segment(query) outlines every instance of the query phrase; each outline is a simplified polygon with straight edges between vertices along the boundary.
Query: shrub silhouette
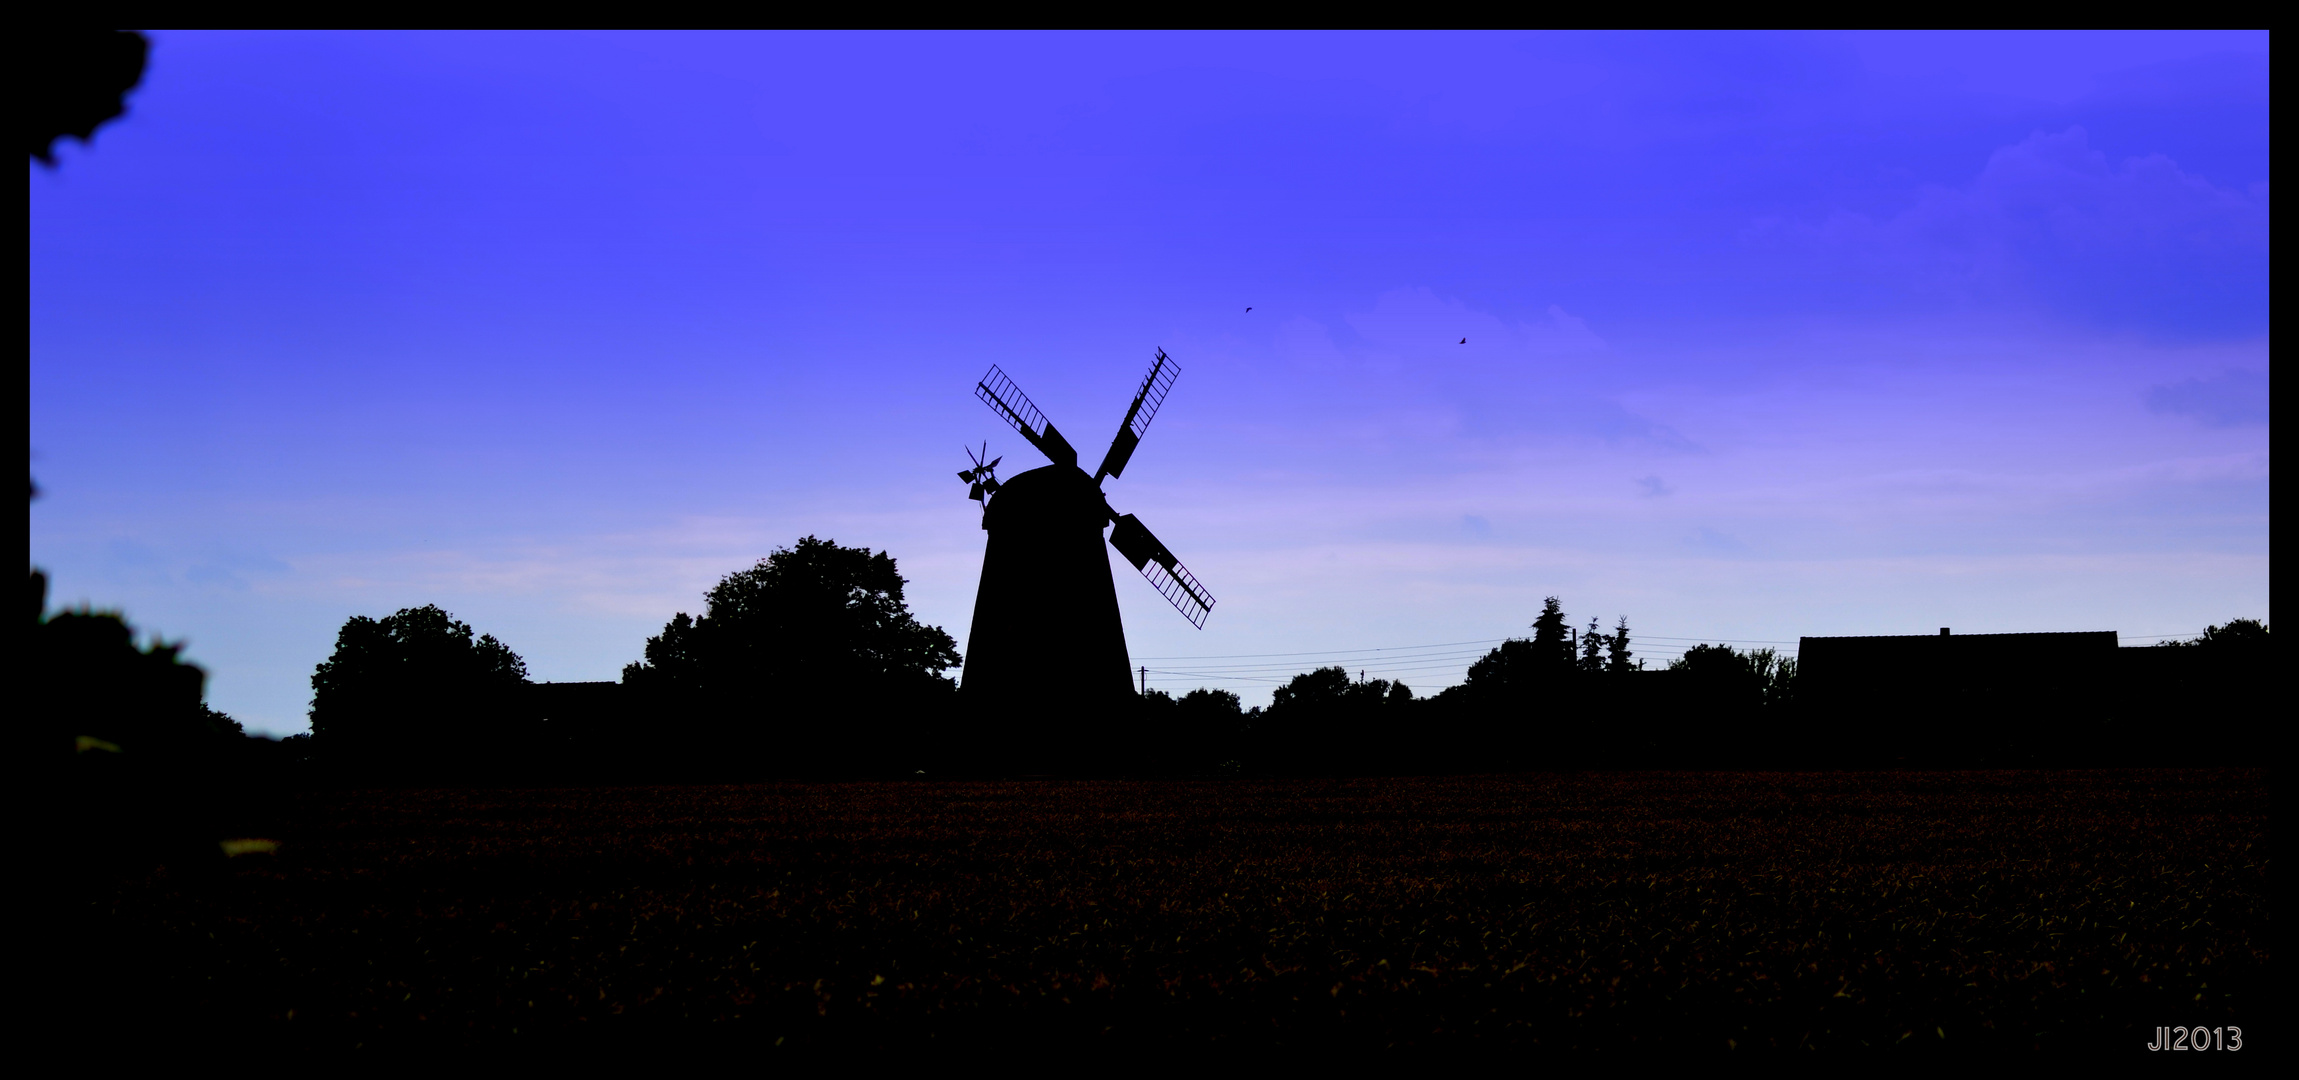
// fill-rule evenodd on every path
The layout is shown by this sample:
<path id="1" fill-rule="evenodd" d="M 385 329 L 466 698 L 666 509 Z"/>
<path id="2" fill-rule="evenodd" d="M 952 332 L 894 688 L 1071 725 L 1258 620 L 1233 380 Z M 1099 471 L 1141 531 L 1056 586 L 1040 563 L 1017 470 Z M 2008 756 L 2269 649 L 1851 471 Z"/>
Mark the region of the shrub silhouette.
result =
<path id="1" fill-rule="evenodd" d="M 2159 643 L 2159 647 L 2190 648 L 2215 652 L 2232 657 L 2253 658 L 2264 658 L 2270 635 L 2268 625 L 2255 619 L 2239 618 L 2222 625 L 2210 625 L 2198 638 L 2183 640 L 2167 640 Z"/>
<path id="2" fill-rule="evenodd" d="M 1124 757 L 1133 767 L 1123 771 L 1151 775 L 1193 775 L 1236 771 L 1248 755 L 1249 723 L 1260 718 L 1260 709 L 1248 715 L 1235 692 L 1200 687 L 1177 699 L 1163 690 L 1149 690 L 1143 697 L 1140 729 Z"/>
<path id="3" fill-rule="evenodd" d="M 19 717 L 17 750 L 42 812 L 57 817 L 38 831 L 43 843 L 59 844 L 58 858 L 67 864 L 132 866 L 161 860 L 198 863 L 222 857 L 216 845 L 240 820 L 251 754 L 260 740 L 246 739 L 238 723 L 202 703 L 204 671 L 179 659 L 180 645 L 158 642 L 139 649 L 134 630 L 118 613 L 81 609 L 46 613 L 46 577 L 34 570 L 30 578 L 32 625 Z"/>
<path id="4" fill-rule="evenodd" d="M 956 723 L 956 684 L 943 673 L 959 664 L 956 642 L 942 629 L 919 623 L 907 608 L 896 562 L 890 555 L 807 536 L 713 586 L 700 619 L 681 612 L 645 644 L 645 661 L 626 666 L 623 677 L 659 730 L 697 748 L 699 769 L 789 775 L 892 772 L 904 775 L 966 755 L 969 740 Z"/>
<path id="5" fill-rule="evenodd" d="M 1381 679 L 1351 680 L 1347 671 L 1335 665 L 1300 674 L 1274 692 L 1271 707 L 1261 716 L 1254 740 L 1257 760 L 1278 771 L 1320 773 L 1393 771 L 1422 756 L 1413 691 L 1404 684 Z"/>
<path id="6" fill-rule="evenodd" d="M 15 749 L 38 817 L 34 845 L 51 851 L 62 865 L 147 866 L 154 857 L 181 863 L 213 862 L 223 856 L 216 844 L 226 829 L 245 824 L 246 801 L 261 783 L 249 770 L 270 741 L 245 738 L 239 723 L 202 703 L 204 671 L 179 659 L 179 644 L 135 645 L 135 631 L 117 612 L 76 610 L 47 614 L 47 577 L 35 568 L 29 575 L 32 627 L 20 692 Z M 140 33 L 94 28 L 35 27 L 25 30 L 19 47 L 21 105 L 30 158 L 53 167 L 55 142 L 65 137 L 88 141 L 100 126 L 125 112 L 124 99 L 144 75 L 149 43 Z M 38 497 L 37 483 L 28 483 L 28 496 Z"/>
<path id="7" fill-rule="evenodd" d="M 1549 596 L 1532 626 L 1534 637 L 1506 640 L 1469 666 L 1462 683 L 1434 697 L 1419 751 L 1432 769 L 1546 767 L 1575 762 L 1586 756 L 1589 737 L 1581 711 L 1592 673 L 1583 671 L 1567 632 L 1567 620 L 1557 597 Z M 1624 624 L 1616 651 L 1625 659 L 1628 654 Z"/>
<path id="8" fill-rule="evenodd" d="M 1663 715 L 1647 725 L 1655 737 L 1654 745 L 1642 749 L 1653 762 L 1719 767 L 1769 760 L 1792 736 L 1786 725 L 1793 700 L 1795 661 L 1768 647 L 1743 652 L 1724 644 L 1698 644 L 1668 664 L 1659 694 L 1651 695 Z"/>
<path id="9" fill-rule="evenodd" d="M 1242 708 L 1238 695 L 1226 690 L 1200 688 L 1189 692 L 1176 702 L 1171 734 L 1177 745 L 1185 749 L 1186 755 L 1178 764 L 1187 772 L 1211 771 L 1219 772 L 1236 767 L 1244 752 L 1244 740 L 1248 734 L 1249 715 Z M 1257 708 L 1249 719 L 1258 719 L 1260 712 Z"/>
<path id="10" fill-rule="evenodd" d="M 354 615 L 340 629 L 333 654 L 313 672 L 310 715 L 313 753 L 332 766 L 375 777 L 434 779 L 478 773 L 498 773 L 515 765 L 528 735 L 520 693 L 527 683 L 526 665 L 516 653 L 491 635 L 482 635 L 433 604 L 378 619 Z"/>

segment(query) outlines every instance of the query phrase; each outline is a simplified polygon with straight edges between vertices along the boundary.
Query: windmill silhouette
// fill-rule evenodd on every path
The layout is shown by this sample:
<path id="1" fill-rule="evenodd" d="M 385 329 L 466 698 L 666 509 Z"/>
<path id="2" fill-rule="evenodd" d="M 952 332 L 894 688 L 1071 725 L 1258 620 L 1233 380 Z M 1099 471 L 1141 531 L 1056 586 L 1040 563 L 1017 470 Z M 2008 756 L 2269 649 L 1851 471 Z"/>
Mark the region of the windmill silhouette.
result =
<path id="1" fill-rule="evenodd" d="M 1079 466 L 1077 452 L 1003 371 L 993 365 L 974 392 L 1052 462 L 1001 482 L 994 476 L 999 460 L 969 453 L 975 467 L 958 474 L 984 508 L 982 522 L 989 535 L 960 689 L 990 739 L 1009 760 L 1069 766 L 1095 758 L 1102 737 L 1095 721 L 1129 713 L 1136 701 L 1113 580 L 1103 548 L 1103 528 L 1112 526 L 1107 539 L 1189 622 L 1202 629 L 1215 599 L 1134 515 L 1117 513 L 1101 490 L 1102 480 L 1121 476 L 1178 374 L 1178 366 L 1159 349 L 1097 471 L 1090 476 Z"/>

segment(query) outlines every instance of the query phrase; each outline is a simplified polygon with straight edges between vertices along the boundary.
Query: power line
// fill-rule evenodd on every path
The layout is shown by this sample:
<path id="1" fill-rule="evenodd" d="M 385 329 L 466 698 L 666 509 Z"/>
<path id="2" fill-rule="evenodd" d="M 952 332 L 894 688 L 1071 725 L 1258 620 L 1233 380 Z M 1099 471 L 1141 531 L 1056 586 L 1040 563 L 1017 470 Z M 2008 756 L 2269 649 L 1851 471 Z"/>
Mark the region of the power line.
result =
<path id="1" fill-rule="evenodd" d="M 1388 657 L 1351 659 L 1349 663 L 1361 666 L 1381 666 L 1428 661 L 1472 661 L 1488 654 L 1483 652 L 1472 653 L 1404 655 Z M 1266 670 L 1298 670 L 1303 662 L 1317 666 L 1314 661 L 1299 661 L 1292 663 L 1223 664 L 1194 664 L 1189 666 L 1196 670 L 1226 670 L 1243 671 Z M 1147 660 L 1156 658 L 1137 657 L 1136 660 Z"/>
<path id="2" fill-rule="evenodd" d="M 1246 659 L 1275 657 L 1326 656 L 1336 657 L 1353 655 L 1443 648 L 1472 645 L 1496 645 L 1507 641 L 1532 639 L 1517 637 L 1474 640 L 1389 647 L 1244 654 L 1203 654 L 1132 657 L 1138 661 L 1153 660 L 1172 661 Z M 1796 645 L 1797 641 L 1773 639 L 1735 639 L 1654 635 L 1635 636 L 1632 632 L 1631 645 L 1645 641 L 1678 641 L 1744 644 L 1777 644 Z"/>
<path id="3" fill-rule="evenodd" d="M 1242 671 L 1220 671 L 1165 669 L 1149 668 L 1150 673 L 1155 674 L 1207 678 L 1234 678 L 1239 679 L 1288 678 L 1301 673 L 1299 669 L 1257 669 Z M 1378 666 L 1366 665 L 1354 669 L 1363 672 L 1390 673 L 1464 670 L 1471 665 L 1456 662 L 1439 664 Z M 1342 665 L 1321 665 L 1325 667 L 1334 667 Z"/>
<path id="4" fill-rule="evenodd" d="M 1287 653 L 1234 654 L 1209 654 L 1178 656 L 1136 656 L 1136 660 L 1238 659 L 1246 658 L 1316 655 L 1335 655 L 1447 647 L 1496 643 L 1510 639 L 1499 638 L 1379 648 L 1323 650 Z"/>
<path id="5" fill-rule="evenodd" d="M 1377 653 L 1400 652 L 1474 645 L 1493 645 L 1514 640 L 1531 640 L 1524 638 L 1497 638 L 1389 647 L 1244 654 L 1202 654 L 1132 657 L 1137 661 L 1174 661 L 1247 659 L 1310 656 L 1338 657 Z M 1660 635 L 1637 635 L 1632 633 L 1630 644 L 1677 642 L 1736 644 L 1799 645 L 1802 639 L 1738 639 Z M 2146 635 L 2119 634 L 2119 640 L 2154 640 L 2200 636 L 2201 631 Z M 1653 648 L 1682 650 L 1691 646 L 1652 644 Z"/>
<path id="6" fill-rule="evenodd" d="M 1794 641 L 1771 639 L 1733 639 L 1698 637 L 1676 637 L 1660 635 L 1645 635 L 1639 636 L 1632 634 L 1631 643 L 1642 640 L 1710 642 L 1740 644 L 1786 644 L 1791 645 L 1800 644 L 1800 641 Z"/>
<path id="7" fill-rule="evenodd" d="M 1318 657 L 1331 663 L 1311 660 L 1271 663 L 1224 664 L 1189 664 L 1193 673 L 1213 673 L 1222 672 L 1242 674 L 1257 672 L 1298 671 L 1306 667 L 1342 666 L 1364 668 L 1370 670 L 1389 670 L 1407 667 L 1428 667 L 1472 663 L 1486 656 L 1489 652 L 1476 651 L 1460 653 L 1405 653 L 1401 651 L 1390 655 L 1350 657 L 1331 653 L 1284 654 Z M 1684 652 L 1695 646 L 1667 644 L 1647 644 L 1641 652 Z M 1154 657 L 1133 657 L 1137 661 L 1161 659 Z"/>
<path id="8" fill-rule="evenodd" d="M 1144 674 L 1160 684 L 1177 685 L 1183 680 L 1204 684 L 1282 685 L 1308 670 L 1336 666 L 1365 675 L 1436 677 L 1466 670 L 1491 652 L 1488 648 L 1449 653 L 1437 650 L 1490 646 L 1524 638 L 1498 638 L 1370 648 L 1240 654 L 1203 654 L 1176 656 L 1136 656 L 1131 659 L 1147 669 Z M 1631 643 L 1642 654 L 1659 658 L 1687 652 L 1701 644 L 1800 645 L 1800 641 L 1773 639 L 1737 639 L 1664 635 L 1631 636 Z M 1147 668 L 1143 661 L 1222 661 L 1226 660 L 1261 660 L 1274 662 L 1191 664 L 1185 669 Z M 2199 636 L 2199 632 L 2118 636 L 2121 641 L 2155 641 Z"/>

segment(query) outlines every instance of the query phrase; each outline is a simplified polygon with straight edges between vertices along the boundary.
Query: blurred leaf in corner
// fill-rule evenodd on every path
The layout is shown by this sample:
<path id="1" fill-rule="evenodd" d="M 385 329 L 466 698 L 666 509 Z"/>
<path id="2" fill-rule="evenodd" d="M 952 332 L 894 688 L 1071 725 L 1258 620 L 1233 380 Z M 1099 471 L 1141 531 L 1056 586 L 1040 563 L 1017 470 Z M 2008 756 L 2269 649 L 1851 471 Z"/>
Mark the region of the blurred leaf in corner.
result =
<path id="1" fill-rule="evenodd" d="M 144 73 L 149 47 L 147 39 L 138 32 L 79 28 L 31 30 L 20 41 L 23 66 L 20 83 L 29 125 L 29 155 L 52 167 L 55 140 L 68 136 L 87 142 L 99 126 L 125 112 L 124 96 L 139 84 Z"/>

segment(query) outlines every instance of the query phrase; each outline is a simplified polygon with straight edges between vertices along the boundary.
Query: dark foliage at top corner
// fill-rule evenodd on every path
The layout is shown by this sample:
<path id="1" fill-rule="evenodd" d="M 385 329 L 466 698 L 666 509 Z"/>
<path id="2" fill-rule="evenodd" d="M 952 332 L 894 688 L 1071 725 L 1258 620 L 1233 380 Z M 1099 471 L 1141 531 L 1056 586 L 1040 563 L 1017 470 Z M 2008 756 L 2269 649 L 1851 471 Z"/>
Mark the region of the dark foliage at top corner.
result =
<path id="1" fill-rule="evenodd" d="M 25 39 L 19 44 L 24 66 L 20 74 L 30 157 L 53 166 L 54 142 L 63 137 L 89 140 L 99 126 L 125 112 L 124 97 L 142 81 L 150 44 L 142 34 L 132 31 L 74 28 L 21 30 Z"/>

